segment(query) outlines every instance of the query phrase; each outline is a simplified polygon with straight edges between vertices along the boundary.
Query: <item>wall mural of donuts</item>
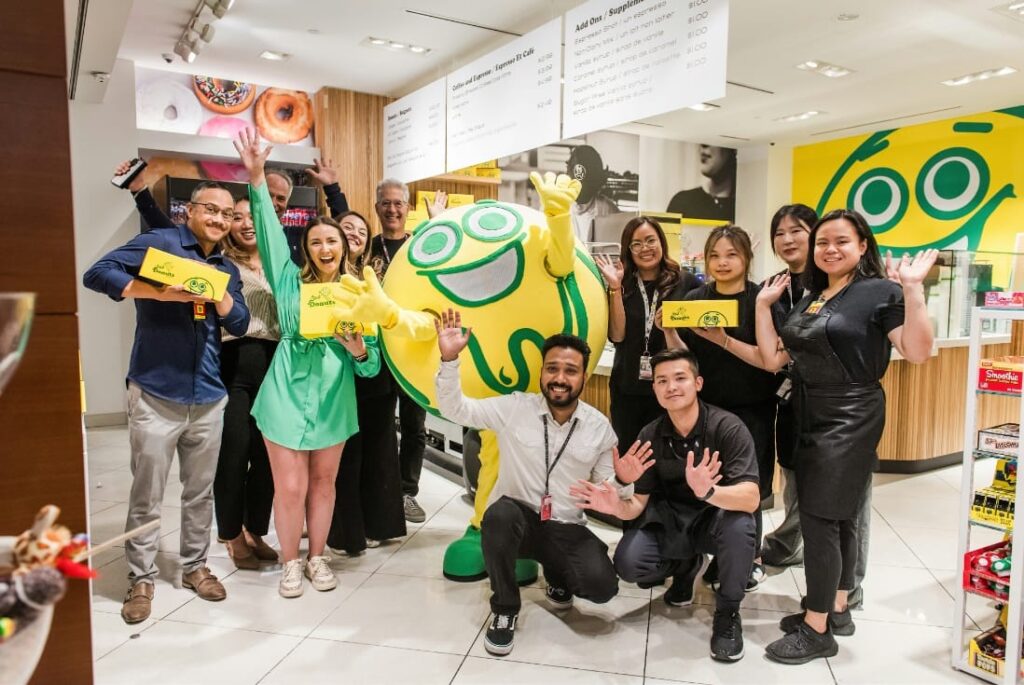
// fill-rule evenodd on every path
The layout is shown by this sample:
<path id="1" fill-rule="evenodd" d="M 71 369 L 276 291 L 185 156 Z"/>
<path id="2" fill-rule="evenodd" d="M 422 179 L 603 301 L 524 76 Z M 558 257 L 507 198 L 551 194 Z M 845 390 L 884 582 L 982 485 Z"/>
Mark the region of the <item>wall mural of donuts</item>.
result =
<path id="1" fill-rule="evenodd" d="M 313 106 L 311 96 L 303 91 L 264 86 L 202 75 L 193 75 L 136 67 L 136 102 L 137 128 L 224 138 L 235 138 L 238 132 L 246 127 L 253 127 L 265 141 L 279 144 L 313 147 Z M 245 172 L 240 165 L 221 162 L 200 162 L 205 176 L 211 179 L 233 181 L 246 181 Z"/>

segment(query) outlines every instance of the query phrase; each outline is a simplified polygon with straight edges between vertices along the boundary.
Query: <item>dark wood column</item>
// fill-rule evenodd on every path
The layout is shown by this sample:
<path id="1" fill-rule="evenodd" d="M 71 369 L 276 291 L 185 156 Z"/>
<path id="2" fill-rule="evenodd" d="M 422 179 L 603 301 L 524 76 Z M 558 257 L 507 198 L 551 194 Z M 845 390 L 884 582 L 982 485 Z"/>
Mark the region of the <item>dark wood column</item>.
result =
<path id="1" fill-rule="evenodd" d="M 0 131 L 0 276 L 0 291 L 31 291 L 37 293 L 36 316 L 24 360 L 0 401 L 0 532 L 11 535 L 29 526 L 41 505 L 52 503 L 62 507 L 61 522 L 76 532 L 87 530 L 85 477 L 79 379 L 77 308 L 63 2 L 21 3 L 17 14 L 0 23 Z M 92 665 L 88 583 L 71 580 L 67 597 L 57 606 L 49 641 L 32 683 L 92 683 Z"/>

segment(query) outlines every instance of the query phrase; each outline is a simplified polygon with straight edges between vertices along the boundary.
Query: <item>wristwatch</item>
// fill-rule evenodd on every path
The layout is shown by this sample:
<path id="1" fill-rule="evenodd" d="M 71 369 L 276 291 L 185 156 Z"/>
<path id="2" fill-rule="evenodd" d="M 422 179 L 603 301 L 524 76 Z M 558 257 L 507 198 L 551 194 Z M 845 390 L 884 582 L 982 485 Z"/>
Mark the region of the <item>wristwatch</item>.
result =
<path id="1" fill-rule="evenodd" d="M 698 499 L 703 502 L 708 501 L 715 493 L 715 488 L 713 485 L 706 493 L 703 497 L 699 497 Z"/>
<path id="2" fill-rule="evenodd" d="M 625 483 L 620 480 L 617 475 L 612 476 L 614 481 L 619 487 L 624 488 L 629 486 L 629 483 Z"/>

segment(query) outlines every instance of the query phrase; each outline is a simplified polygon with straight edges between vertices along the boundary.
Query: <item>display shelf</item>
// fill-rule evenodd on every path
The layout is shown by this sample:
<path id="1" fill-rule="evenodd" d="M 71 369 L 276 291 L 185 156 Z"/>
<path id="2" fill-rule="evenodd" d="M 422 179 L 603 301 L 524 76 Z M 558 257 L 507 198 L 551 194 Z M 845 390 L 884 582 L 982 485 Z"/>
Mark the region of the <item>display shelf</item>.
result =
<path id="1" fill-rule="evenodd" d="M 1007 607 L 1005 663 L 1016 665 L 1021 661 L 1022 617 L 1024 613 L 1024 540 L 1016 541 L 1016 531 L 1010 526 L 970 519 L 975 491 L 975 464 L 977 458 L 1013 458 L 977 449 L 977 403 L 979 394 L 1021 398 L 1020 392 L 998 392 L 977 389 L 980 364 L 983 321 L 1024 321 L 1024 310 L 975 307 L 971 310 L 966 386 L 965 391 L 965 413 L 963 457 L 963 471 L 960 495 L 960 526 L 958 544 L 958 578 L 966 578 L 969 572 L 966 555 L 972 549 L 970 544 L 972 529 L 980 527 L 996 530 L 1009 535 L 1012 543 L 1011 572 L 1006 581 L 1010 587 L 1008 599 L 1003 599 Z M 956 588 L 951 659 L 951 667 L 988 682 L 1009 685 L 1020 682 L 1019 668 L 1009 668 L 1000 676 L 983 671 L 970 664 L 968 641 L 965 636 L 964 621 L 967 594 L 977 594 L 993 601 L 994 595 L 968 587 L 962 581 Z M 1015 500 L 1024 502 L 1022 480 L 1018 479 L 1015 491 Z M 1024 402 L 1019 402 L 1019 425 L 1024 425 Z M 1024 440 L 1017 452 L 1016 462 L 1024 458 Z"/>
<path id="2" fill-rule="evenodd" d="M 991 601 L 999 602 L 1003 602 L 1007 601 L 1006 598 L 1002 598 L 998 596 L 993 592 L 989 591 L 984 591 L 976 588 L 968 587 L 963 587 L 962 590 L 966 593 L 979 596 Z"/>
<path id="3" fill-rule="evenodd" d="M 987 451 L 978 449 L 974 449 L 972 452 L 976 460 L 977 459 L 1004 459 L 1015 463 L 1018 458 L 1014 455 L 1008 455 L 1000 453 Z"/>

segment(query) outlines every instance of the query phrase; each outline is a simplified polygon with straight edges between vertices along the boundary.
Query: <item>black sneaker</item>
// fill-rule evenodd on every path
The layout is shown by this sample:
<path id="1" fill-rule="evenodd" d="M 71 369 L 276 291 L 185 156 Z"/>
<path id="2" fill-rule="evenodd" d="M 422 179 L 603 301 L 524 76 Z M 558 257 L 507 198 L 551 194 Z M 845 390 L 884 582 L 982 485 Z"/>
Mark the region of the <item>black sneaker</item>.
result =
<path id="1" fill-rule="evenodd" d="M 756 561 L 753 564 L 749 578 L 745 587 L 745 592 L 750 592 L 757 589 L 757 587 L 767 579 L 767 574 L 764 564 Z"/>
<path id="2" fill-rule="evenodd" d="M 713 619 L 713 630 L 710 645 L 710 654 L 713 659 L 718 661 L 731 662 L 737 661 L 743 657 L 744 653 L 741 618 L 738 612 L 716 609 Z"/>
<path id="3" fill-rule="evenodd" d="M 662 597 L 669 606 L 680 607 L 688 606 L 693 603 L 696 581 L 700 574 L 706 560 L 706 556 L 702 554 L 693 558 L 690 567 L 683 572 L 674 575 L 672 584 Z"/>
<path id="4" fill-rule="evenodd" d="M 495 614 L 491 623 L 486 632 L 485 639 L 485 649 L 490 655 L 503 656 L 509 654 L 512 650 L 514 639 L 514 633 L 518 616 L 514 614 Z"/>
<path id="5" fill-rule="evenodd" d="M 548 585 L 545 592 L 547 600 L 552 607 L 556 609 L 563 610 L 571 608 L 573 604 L 573 595 L 567 590 Z"/>
<path id="6" fill-rule="evenodd" d="M 830 611 L 828 615 L 828 625 L 831 632 L 837 636 L 852 636 L 855 632 L 855 627 L 850 610 L 848 607 L 845 611 L 841 612 Z M 805 612 L 801 612 L 795 614 L 789 615 L 780 620 L 779 626 L 782 631 L 787 634 L 795 631 L 800 624 L 804 623 Z"/>
<path id="7" fill-rule="evenodd" d="M 795 665 L 806 663 L 817 658 L 834 657 L 838 651 L 838 646 L 830 629 L 822 634 L 818 633 L 802 620 L 794 631 L 767 646 L 766 653 L 768 658 L 779 663 Z"/>

